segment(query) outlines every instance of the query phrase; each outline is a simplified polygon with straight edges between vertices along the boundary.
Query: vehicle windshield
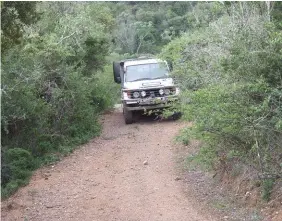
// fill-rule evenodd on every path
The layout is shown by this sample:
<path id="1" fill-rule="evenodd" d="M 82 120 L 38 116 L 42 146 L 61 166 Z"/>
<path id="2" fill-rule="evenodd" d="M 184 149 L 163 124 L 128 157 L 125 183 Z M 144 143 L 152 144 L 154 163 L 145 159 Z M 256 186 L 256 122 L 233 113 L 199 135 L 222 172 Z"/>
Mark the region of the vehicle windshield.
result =
<path id="1" fill-rule="evenodd" d="M 169 71 L 166 64 L 163 62 L 161 63 L 157 63 L 141 64 L 137 65 L 127 66 L 125 76 L 125 80 L 126 82 L 130 82 L 142 80 L 150 80 L 154 79 L 167 78 L 169 74 Z"/>

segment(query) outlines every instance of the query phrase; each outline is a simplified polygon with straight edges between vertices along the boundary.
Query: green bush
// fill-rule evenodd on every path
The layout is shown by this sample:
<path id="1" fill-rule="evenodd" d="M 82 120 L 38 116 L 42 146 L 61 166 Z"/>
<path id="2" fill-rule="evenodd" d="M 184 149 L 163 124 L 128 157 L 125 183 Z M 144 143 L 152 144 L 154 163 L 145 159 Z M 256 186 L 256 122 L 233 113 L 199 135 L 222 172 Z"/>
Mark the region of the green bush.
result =
<path id="1" fill-rule="evenodd" d="M 271 193 L 275 182 L 274 179 L 265 179 L 264 181 L 263 179 L 262 186 L 262 197 L 265 201 L 269 201 L 271 197 Z"/>
<path id="2" fill-rule="evenodd" d="M 4 198 L 5 198 L 11 195 L 17 191 L 19 187 L 23 186 L 28 184 L 28 180 L 16 179 L 18 180 L 13 180 L 7 184 L 8 185 L 4 188 L 1 187 L 1 197 Z"/>
<path id="3" fill-rule="evenodd" d="M 209 147 L 211 146 L 202 146 L 198 153 L 187 158 L 187 162 L 188 162 L 193 165 L 200 166 L 201 169 L 209 171 L 216 169 L 216 164 L 219 159 L 216 149 L 212 148 Z"/>
<path id="4" fill-rule="evenodd" d="M 34 169 L 43 164 L 47 164 L 60 159 L 60 151 L 64 155 L 70 152 L 78 145 L 86 142 L 100 133 L 101 129 L 98 119 L 102 112 L 114 106 L 117 90 L 110 69 L 110 63 L 107 59 L 110 43 L 110 37 L 109 32 L 113 24 L 112 17 L 107 6 L 102 3 L 82 4 L 68 3 L 66 7 L 61 7 L 63 3 L 57 2 L 53 4 L 46 2 L 37 3 L 36 12 L 40 15 L 40 19 L 31 26 L 23 27 L 21 39 L 17 44 L 8 44 L 1 56 L 2 91 L 1 120 L 1 139 L 3 147 L 2 154 L 2 192 L 6 196 L 14 192 L 16 188 L 26 182 Z"/>
<path id="5" fill-rule="evenodd" d="M 31 176 L 32 172 L 36 167 L 36 162 L 30 152 L 24 149 L 20 148 L 12 148 L 4 152 L 1 161 L 2 161 L 1 170 L 1 183 L 2 197 L 6 197 L 8 195 L 12 193 L 20 186 L 26 184 L 29 177 Z"/>
<path id="6" fill-rule="evenodd" d="M 24 149 L 20 148 L 11 148 L 13 149 L 8 149 L 5 153 L 4 158 L 5 156 L 5 161 L 8 161 L 10 166 L 12 166 L 16 168 L 27 169 L 33 169 L 34 167 L 34 161 L 33 157 L 30 152 Z"/>
<path id="7" fill-rule="evenodd" d="M 182 100 L 190 100 L 186 103 L 182 102 L 183 119 L 194 121 L 191 131 L 186 133 L 187 139 L 195 138 L 204 141 L 204 148 L 200 153 L 201 159 L 210 166 L 215 159 L 214 165 L 218 165 L 217 161 L 223 160 L 227 161 L 233 158 L 239 159 L 257 169 L 259 174 L 270 174 L 274 177 L 281 175 L 281 169 L 279 165 L 281 161 L 281 146 L 282 136 L 281 123 L 282 115 L 281 90 L 282 68 L 281 64 L 282 54 L 282 37 L 281 33 L 270 20 L 267 11 L 259 11 L 259 6 L 254 3 L 232 3 L 228 11 L 207 27 L 191 31 L 174 40 L 166 46 L 162 52 L 161 56 L 172 61 L 174 68 L 174 74 L 182 89 Z M 185 141 L 185 134 L 182 134 L 182 140 Z"/>

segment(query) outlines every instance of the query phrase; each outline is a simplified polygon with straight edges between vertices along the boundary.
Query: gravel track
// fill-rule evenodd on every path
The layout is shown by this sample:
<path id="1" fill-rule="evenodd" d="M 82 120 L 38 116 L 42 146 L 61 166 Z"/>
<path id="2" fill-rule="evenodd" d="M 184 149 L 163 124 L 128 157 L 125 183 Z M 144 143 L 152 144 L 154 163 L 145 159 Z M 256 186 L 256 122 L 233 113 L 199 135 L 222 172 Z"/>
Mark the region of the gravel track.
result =
<path id="1" fill-rule="evenodd" d="M 20 189 L 17 193 L 2 203 L 2 220 L 35 220 L 42 221 L 62 220 L 107 221 L 115 220 L 124 221 L 205 221 L 220 220 L 216 214 L 210 214 L 196 199 L 185 192 L 189 186 L 189 180 L 182 180 L 177 161 L 177 151 L 179 147 L 172 141 L 184 124 L 177 121 L 165 121 L 157 122 L 149 118 L 141 118 L 138 123 L 125 126 L 121 111 L 115 111 L 104 115 L 102 135 L 83 146 L 57 164 L 40 169 L 35 172 L 29 185 Z"/>

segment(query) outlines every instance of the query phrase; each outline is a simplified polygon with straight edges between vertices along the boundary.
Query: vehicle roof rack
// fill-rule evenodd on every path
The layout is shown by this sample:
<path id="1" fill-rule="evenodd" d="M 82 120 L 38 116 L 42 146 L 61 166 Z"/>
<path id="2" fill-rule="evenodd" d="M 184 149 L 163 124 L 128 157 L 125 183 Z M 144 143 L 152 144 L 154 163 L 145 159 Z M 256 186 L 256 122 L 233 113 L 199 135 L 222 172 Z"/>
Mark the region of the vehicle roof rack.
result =
<path id="1" fill-rule="evenodd" d="M 157 57 L 151 54 L 142 54 L 137 58 L 140 59 L 152 59 Z"/>
<path id="2" fill-rule="evenodd" d="M 129 61 L 140 60 L 153 59 L 157 59 L 156 56 L 150 55 L 151 54 L 148 55 L 144 54 L 146 55 L 142 55 L 138 57 L 126 59 L 123 59 L 122 62 Z"/>

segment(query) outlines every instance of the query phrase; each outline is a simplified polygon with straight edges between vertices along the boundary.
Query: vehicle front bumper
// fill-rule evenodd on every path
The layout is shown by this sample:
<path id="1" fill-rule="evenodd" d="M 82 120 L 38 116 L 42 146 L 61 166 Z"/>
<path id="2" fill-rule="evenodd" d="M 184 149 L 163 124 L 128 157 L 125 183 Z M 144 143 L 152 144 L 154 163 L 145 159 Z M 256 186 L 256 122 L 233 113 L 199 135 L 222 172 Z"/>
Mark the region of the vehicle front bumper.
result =
<path id="1" fill-rule="evenodd" d="M 123 105 L 128 111 L 145 110 L 143 111 L 157 109 L 162 109 L 166 108 L 171 107 L 173 103 L 178 101 L 178 97 L 176 96 L 172 96 L 168 97 L 160 97 L 141 99 L 143 98 L 137 99 L 135 99 L 123 100 Z"/>

